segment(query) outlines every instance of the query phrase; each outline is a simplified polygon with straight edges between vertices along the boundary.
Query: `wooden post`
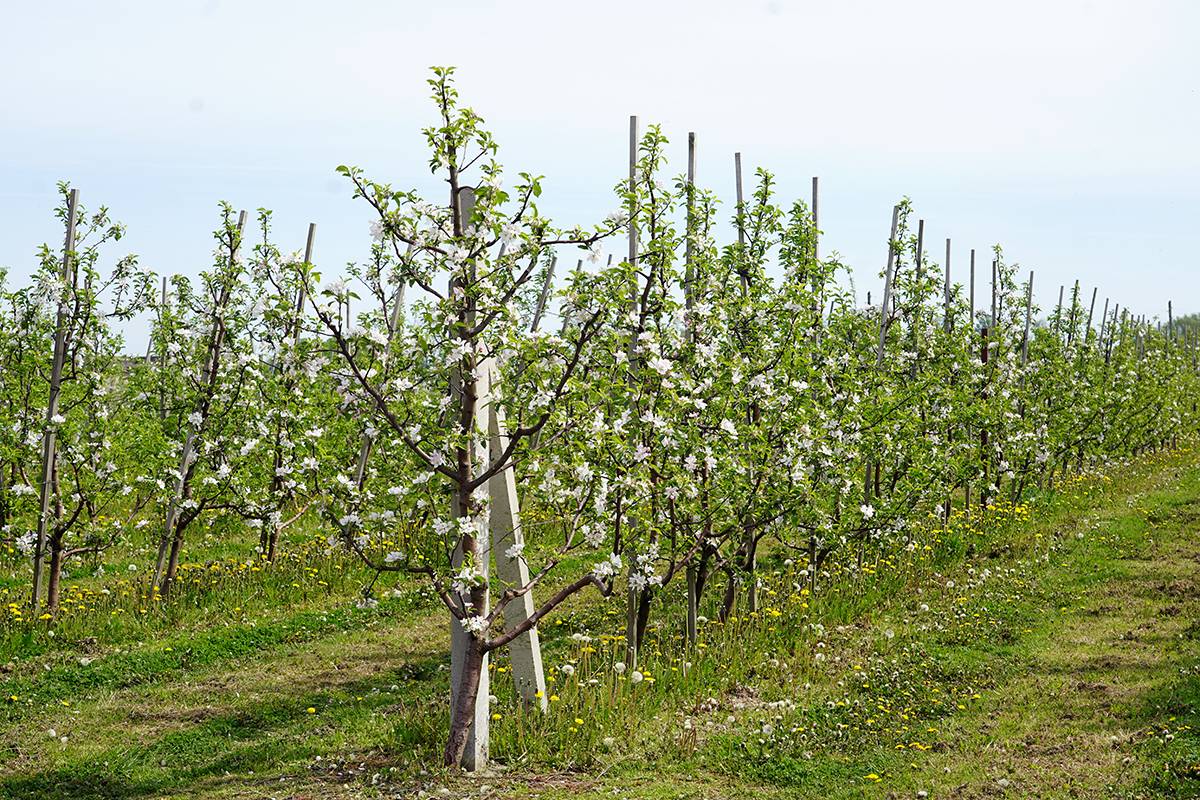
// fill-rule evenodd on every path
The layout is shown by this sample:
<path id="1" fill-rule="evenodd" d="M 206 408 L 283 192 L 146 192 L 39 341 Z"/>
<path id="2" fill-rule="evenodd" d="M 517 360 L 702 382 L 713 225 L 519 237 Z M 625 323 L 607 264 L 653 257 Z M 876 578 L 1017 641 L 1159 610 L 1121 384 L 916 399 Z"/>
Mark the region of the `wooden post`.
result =
<path id="1" fill-rule="evenodd" d="M 32 618 L 38 618 L 44 556 L 57 457 L 56 444 L 58 405 L 66 356 L 66 340 L 69 310 L 72 300 L 68 295 L 74 288 L 74 256 L 79 189 L 72 189 L 68 195 L 66 229 L 61 275 L 62 285 L 59 289 L 51 370 L 49 383 L 40 480 L 40 511 L 37 523 L 36 542 L 34 554 L 31 599 Z"/>
<path id="2" fill-rule="evenodd" d="M 472 712 L 472 722 L 460 765 L 466 770 L 475 771 L 485 767 L 489 756 L 489 701 L 490 691 L 489 654 L 485 652 L 482 656 L 478 690 Z M 481 466 L 489 464 L 488 416 L 489 388 L 486 371 L 477 369 L 475 378 L 476 404 L 472 421 L 473 434 L 468 445 L 472 473 Z M 455 708 L 473 634 L 465 630 L 459 620 L 452 614 L 449 621 L 451 640 L 451 709 Z M 473 567 L 484 579 L 482 608 L 472 609 L 477 613 L 485 616 L 489 613 L 490 597 L 486 587 L 490 561 L 490 539 L 488 531 L 479 529 L 473 537 Z M 463 186 L 453 200 L 457 205 L 458 216 L 464 228 L 472 215 L 476 200 L 474 189 Z M 451 560 L 453 569 L 461 569 L 466 557 L 466 533 L 460 533 Z M 460 485 L 456 487 L 455 506 L 459 513 L 471 505 L 467 487 Z M 456 368 L 451 375 L 451 393 L 463 395 L 467 384 L 464 375 Z M 470 586 L 465 592 L 453 596 L 462 613 L 467 614 L 467 605 L 472 602 Z M 474 325 L 474 314 L 468 310 L 466 324 Z M 456 285 L 453 276 L 450 285 Z"/>
<path id="3" fill-rule="evenodd" d="M 998 287 L 997 283 L 998 273 L 998 259 L 993 259 L 991 267 L 991 302 L 989 327 L 993 328 L 997 327 L 998 304 Z"/>
<path id="4" fill-rule="evenodd" d="M 944 278 L 943 282 L 944 300 L 944 308 L 943 329 L 946 334 L 950 334 L 952 330 L 951 301 L 951 238 L 946 238 L 945 243 Z M 947 492 L 943 507 L 943 525 L 948 526 L 952 511 L 952 490 Z M 952 442 L 953 432 L 953 425 L 947 429 L 947 440 Z"/>
<path id="5" fill-rule="evenodd" d="M 736 151 L 734 155 L 735 169 L 736 199 L 736 222 L 739 250 L 739 258 L 745 260 L 745 212 L 742 173 L 741 153 Z M 744 270 L 739 270 L 742 293 L 746 294 L 748 290 L 748 280 Z"/>
<path id="6" fill-rule="evenodd" d="M 635 307 L 637 301 L 637 231 L 635 225 L 636 204 L 634 197 L 636 182 L 637 158 L 637 116 L 631 116 L 629 126 L 629 189 L 630 193 L 629 248 L 628 262 L 634 270 L 634 295 L 631 299 L 631 308 Z M 637 658 L 636 648 L 637 614 L 637 593 L 630 586 L 627 593 L 626 636 L 626 664 L 631 670 L 636 666 Z M 629 345 L 629 353 L 631 360 L 635 352 L 636 341 L 632 336 Z"/>
<path id="7" fill-rule="evenodd" d="M 1060 285 L 1060 289 L 1057 306 L 1056 305 L 1054 328 L 1055 333 L 1061 335 L 1062 331 L 1061 326 L 1062 309 L 1063 303 L 1065 285 Z"/>
<path id="8" fill-rule="evenodd" d="M 886 266 L 883 299 L 881 304 L 879 345 L 877 351 L 876 368 L 882 368 L 884 353 L 888 324 L 888 307 L 892 290 L 892 281 L 895 253 L 895 241 L 897 230 L 900 206 L 894 206 L 893 215 L 889 240 L 888 256 Z"/>
<path id="9" fill-rule="evenodd" d="M 1109 326 L 1109 330 L 1105 350 L 1105 362 L 1107 366 L 1111 361 L 1111 356 L 1113 347 L 1116 340 L 1117 327 L 1120 316 L 1120 307 L 1118 303 L 1113 304 L 1112 320 Z"/>
<path id="10" fill-rule="evenodd" d="M 626 605 L 625 636 L 626 640 L 625 655 L 625 663 L 628 670 L 636 669 L 638 662 L 637 630 L 638 626 L 639 593 L 630 585 L 626 593 Z"/>
<path id="11" fill-rule="evenodd" d="M 160 308 L 165 309 L 167 301 L 167 276 L 162 276 Z M 153 337 L 151 334 L 148 339 L 145 362 L 149 366 L 152 362 L 152 351 Z M 160 323 L 162 318 L 162 313 L 160 310 L 159 317 Z"/>
<path id="12" fill-rule="evenodd" d="M 545 280 L 541 289 L 532 320 L 531 327 L 531 332 L 538 332 L 552 286 L 557 260 L 557 256 L 553 256 L 547 270 Z M 580 259 L 576 267 L 582 266 L 582 259 Z"/>
<path id="13" fill-rule="evenodd" d="M 811 201 L 811 208 L 813 231 L 813 273 L 819 276 L 820 254 L 819 200 L 819 177 L 815 176 L 812 178 Z M 824 280 L 822 276 L 819 286 L 814 280 L 810 282 L 810 286 L 814 293 L 813 303 L 814 341 L 819 346 L 822 338 L 824 321 Z"/>
<path id="14" fill-rule="evenodd" d="M 519 590 L 528 585 L 530 578 L 527 562 L 522 554 L 525 543 L 520 519 L 514 467 L 511 462 L 489 480 L 491 548 L 498 577 L 505 587 Z M 522 701 L 545 712 L 548 704 L 538 630 L 536 626 L 510 642 L 509 647 L 513 676 Z M 482 371 L 488 383 L 486 408 L 490 454 L 497 457 L 506 450 L 508 443 L 504 408 L 495 402 L 494 387 L 499 376 L 493 360 L 489 358 Z M 534 615 L 535 609 L 532 592 L 526 592 L 507 604 L 503 613 L 506 630 L 512 630 Z"/>
<path id="15" fill-rule="evenodd" d="M 1102 313 L 1101 324 L 1097 339 L 1097 346 L 1098 350 L 1102 351 L 1104 347 L 1105 334 L 1107 329 L 1108 318 L 1109 298 L 1106 297 L 1104 303 L 1104 308 Z"/>
<path id="16" fill-rule="evenodd" d="M 695 279 L 693 259 L 694 194 L 695 188 L 696 153 L 696 136 L 694 132 L 689 132 L 688 137 L 687 173 L 685 189 L 686 212 L 685 263 L 684 291 L 685 307 L 690 313 L 694 305 L 694 283 Z M 690 331 L 692 329 L 693 320 L 689 317 L 687 324 Z"/>
<path id="17" fill-rule="evenodd" d="M 969 280 L 969 330 L 974 332 L 976 323 L 975 314 L 976 310 L 975 295 L 975 251 L 972 247 L 970 251 Z"/>
<path id="18" fill-rule="evenodd" d="M 636 115 L 631 115 L 629 121 L 629 152 L 628 175 L 629 204 L 628 237 L 628 262 L 632 268 L 636 268 L 638 261 L 638 237 L 635 219 L 637 208 L 635 195 L 637 168 L 638 140 L 638 119 Z"/>
<path id="19" fill-rule="evenodd" d="M 1034 274 L 1032 269 L 1029 274 L 1026 296 L 1026 309 L 1024 331 L 1022 342 L 1022 367 L 1028 363 L 1028 348 L 1031 325 L 1031 312 L 1033 285 Z"/>
<path id="20" fill-rule="evenodd" d="M 986 511 L 989 497 L 990 454 L 988 452 L 988 432 L 986 424 L 980 426 L 980 457 L 983 470 L 983 479 L 980 491 L 980 508 L 981 514 Z M 982 392 L 982 399 L 986 401 L 988 397 L 986 372 L 989 359 L 989 327 L 983 327 L 981 331 L 981 348 L 980 352 L 981 364 L 984 371 L 984 388 Z"/>
<path id="21" fill-rule="evenodd" d="M 944 285 L 944 319 L 943 326 L 946 333 L 948 333 L 952 330 L 951 307 L 951 239 L 947 238 L 945 244 Z"/>
<path id="22" fill-rule="evenodd" d="M 298 292 L 296 310 L 295 328 L 293 334 L 293 346 L 298 345 L 301 334 L 302 320 L 307 299 L 306 294 L 306 280 L 302 280 Z M 304 265 L 311 265 L 315 235 L 316 223 L 310 223 L 307 234 L 304 258 Z"/>
<path id="23" fill-rule="evenodd" d="M 916 254 L 915 275 L 915 299 L 912 318 L 910 322 L 913 356 L 913 363 L 910 369 L 910 376 L 914 381 L 919 373 L 918 365 L 920 360 L 919 353 L 920 342 L 919 333 L 920 315 L 923 305 L 923 296 L 921 286 L 923 275 L 923 254 L 925 221 L 919 218 Z"/>
<path id="24" fill-rule="evenodd" d="M 811 202 L 811 206 L 812 224 L 814 229 L 813 238 L 814 243 L 813 248 L 813 256 L 814 260 L 819 260 L 819 238 L 820 234 L 819 221 L 819 178 L 815 175 L 812 179 Z"/>
<path id="25" fill-rule="evenodd" d="M 1084 341 L 1085 345 L 1091 333 L 1095 305 L 1098 291 L 1098 287 L 1094 287 L 1087 320 L 1087 326 L 1085 332 Z"/>
<path id="26" fill-rule="evenodd" d="M 689 131 L 688 140 L 687 173 L 685 189 L 686 195 L 685 281 L 684 286 L 685 309 L 689 312 L 686 324 L 688 342 L 694 341 L 694 322 L 690 314 L 694 306 L 695 292 L 695 276 L 693 258 L 694 199 L 696 164 L 696 134 Z M 685 633 L 688 646 L 694 646 L 696 639 L 696 621 L 698 610 L 697 583 L 697 568 L 693 558 L 689 558 L 685 568 L 687 581 L 686 590 L 686 608 Z"/>
<path id="27" fill-rule="evenodd" d="M 687 595 L 686 624 L 686 639 L 689 647 L 693 647 L 697 640 L 697 624 L 698 618 L 697 595 L 697 566 L 690 560 L 686 567 Z"/>
<path id="28" fill-rule="evenodd" d="M 892 280 L 895 257 L 895 244 L 899 218 L 900 206 L 894 206 L 888 245 L 888 252 L 884 280 L 884 290 L 880 312 L 880 331 L 876 362 L 877 371 L 882 368 L 883 363 L 888 325 L 889 304 L 892 288 Z M 865 465 L 863 500 L 864 504 L 869 504 L 876 493 L 879 481 L 877 460 L 871 459 Z M 874 490 L 871 488 L 874 478 Z"/>
<path id="29" fill-rule="evenodd" d="M 1076 319 L 1076 310 L 1078 306 L 1079 298 L 1079 281 L 1076 279 L 1073 289 L 1071 304 L 1071 309 L 1069 318 L 1068 335 L 1067 345 L 1071 345 L 1074 341 L 1074 327 Z"/>

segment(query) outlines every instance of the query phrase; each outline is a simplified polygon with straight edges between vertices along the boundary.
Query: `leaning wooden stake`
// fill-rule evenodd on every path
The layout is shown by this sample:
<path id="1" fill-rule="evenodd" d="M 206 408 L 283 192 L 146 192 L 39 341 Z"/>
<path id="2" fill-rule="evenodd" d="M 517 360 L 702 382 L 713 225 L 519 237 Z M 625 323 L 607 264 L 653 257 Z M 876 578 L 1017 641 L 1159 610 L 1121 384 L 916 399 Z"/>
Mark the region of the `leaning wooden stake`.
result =
<path id="1" fill-rule="evenodd" d="M 876 365 L 877 369 L 882 368 L 888 327 L 888 309 L 892 291 L 892 281 L 895 256 L 895 242 L 898 224 L 900 207 L 896 205 L 893 210 L 893 215 L 889 240 L 889 249 L 884 278 L 884 289 L 880 313 L 880 329 Z"/>
<path id="2" fill-rule="evenodd" d="M 304 310 L 307 299 L 306 294 L 307 281 L 302 280 L 298 291 L 294 331 L 293 332 L 293 347 L 298 345 L 301 333 Z M 315 235 L 316 223 L 310 223 L 307 233 L 304 260 L 304 265 L 311 265 Z"/>
<path id="3" fill-rule="evenodd" d="M 1089 309 L 1086 328 L 1084 338 L 1084 342 L 1086 343 L 1091 332 L 1093 321 L 1094 310 L 1098 292 L 1098 287 L 1094 287 Z"/>
<path id="4" fill-rule="evenodd" d="M 511 461 L 489 480 L 491 549 L 498 577 L 506 589 L 523 590 L 530 582 L 528 566 L 523 554 L 525 543 L 520 517 L 514 465 Z M 512 672 L 518 692 L 525 703 L 546 712 L 548 703 L 538 629 L 534 626 L 526 633 L 515 638 L 509 645 Z M 505 453 L 509 445 L 504 408 L 495 401 L 494 387 L 499 377 L 493 360 L 489 359 L 482 369 L 488 387 L 479 394 L 487 398 L 486 409 L 490 454 Z M 525 591 L 506 605 L 503 612 L 506 631 L 516 628 L 533 616 L 535 611 L 533 593 Z"/>
<path id="5" fill-rule="evenodd" d="M 553 256 L 547 269 L 545 278 L 535 309 L 531 324 L 531 332 L 537 333 L 545 310 L 552 287 L 557 261 L 557 256 Z M 581 258 L 577 267 L 582 265 Z"/>
<path id="6" fill-rule="evenodd" d="M 891 298 L 893 272 L 895 260 L 895 246 L 899 220 L 900 206 L 894 206 L 888 245 L 888 254 L 885 271 L 883 296 L 880 311 L 879 340 L 877 351 L 876 370 L 882 370 L 888 326 L 889 302 Z M 877 467 L 878 461 L 870 458 L 865 466 L 863 493 L 863 504 L 870 504 L 875 495 L 872 486 L 878 489 Z"/>
<path id="7" fill-rule="evenodd" d="M 40 480 L 40 512 L 38 517 L 33 565 L 31 600 L 32 615 L 36 619 L 39 609 L 43 564 L 57 456 L 56 445 L 58 406 L 66 353 L 66 333 L 71 299 L 68 295 L 74 286 L 73 271 L 79 189 L 72 189 L 68 197 L 67 222 L 61 273 L 62 285 L 59 289 L 51 370 L 43 439 L 42 465 Z"/>
<path id="8" fill-rule="evenodd" d="M 167 276 L 163 275 L 161 283 L 161 294 L 160 309 L 165 309 L 167 301 Z M 152 353 L 153 337 L 151 334 L 148 339 L 145 362 L 148 366 L 152 361 Z M 160 311 L 158 316 L 160 324 L 162 320 L 162 311 Z"/>
<path id="9" fill-rule="evenodd" d="M 1104 346 L 1104 341 L 1107 328 L 1108 318 L 1108 311 L 1110 299 L 1106 297 L 1104 302 L 1104 306 L 1101 319 L 1101 324 L 1097 339 L 1097 345 L 1098 351 L 1102 351 Z"/>

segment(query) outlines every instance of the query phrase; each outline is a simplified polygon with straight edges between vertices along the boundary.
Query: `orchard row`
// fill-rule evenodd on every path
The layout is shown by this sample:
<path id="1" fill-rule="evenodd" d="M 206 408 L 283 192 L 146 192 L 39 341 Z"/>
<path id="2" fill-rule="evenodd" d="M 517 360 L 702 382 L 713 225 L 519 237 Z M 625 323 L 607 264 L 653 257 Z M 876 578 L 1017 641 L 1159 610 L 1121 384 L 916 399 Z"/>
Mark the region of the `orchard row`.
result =
<path id="1" fill-rule="evenodd" d="M 0 287 L 0 539 L 30 565 L 31 624 L 56 613 L 65 564 L 106 551 L 140 529 L 158 542 L 146 593 L 168 603 L 190 538 L 216 516 L 235 517 L 258 533 L 261 559 L 275 560 L 284 530 L 301 520 L 320 520 L 333 548 L 348 548 L 374 572 L 402 571 L 435 590 L 454 622 L 454 687 L 446 763 L 476 766 L 487 756 L 487 654 L 510 644 L 530 704 L 541 697 L 537 621 L 579 591 L 627 597 L 626 662 L 632 666 L 664 585 L 687 582 L 687 638 L 695 639 L 697 610 L 715 585 L 720 616 L 757 608 L 758 557 L 778 551 L 804 565 L 809 591 L 817 592 L 831 559 L 854 563 L 878 548 L 904 547 L 918 521 L 1022 499 L 1075 471 L 1171 444 L 1196 427 L 1197 349 L 1189 328 L 1148 323 L 1070 291 L 1051 310 L 1034 307 L 1032 283 L 997 248 L 986 261 L 989 278 L 952 281 L 950 241 L 935 259 L 907 200 L 893 210 L 878 304 L 858 307 L 845 287 L 846 267 L 821 253 L 815 201 L 780 201 L 770 173 L 759 169 L 744 197 L 739 166 L 732 241 L 722 242 L 718 197 L 694 181 L 694 149 L 684 176 L 668 178 L 662 131 L 631 128 L 629 176 L 615 188 L 620 211 L 590 228 L 558 228 L 539 212 L 540 181 L 530 174 L 506 177 L 481 118 L 458 103 L 451 70 L 438 69 L 431 80 L 438 121 L 426 131 L 433 170 L 447 179 L 448 196 L 433 202 L 339 167 L 374 215 L 370 256 L 342 279 L 324 280 L 314 265 L 314 230 L 303 253 L 276 246 L 267 211 L 252 220 L 223 206 L 211 266 L 196 278 L 157 279 L 130 257 L 111 263 L 107 254 L 123 232 L 104 209 L 87 214 L 74 191 L 63 185 L 64 250 L 45 248 L 29 285 Z M 148 353 L 127 357 L 121 329 L 138 314 L 153 320 Z M 606 243 L 628 242 L 625 257 L 600 263 Z"/>

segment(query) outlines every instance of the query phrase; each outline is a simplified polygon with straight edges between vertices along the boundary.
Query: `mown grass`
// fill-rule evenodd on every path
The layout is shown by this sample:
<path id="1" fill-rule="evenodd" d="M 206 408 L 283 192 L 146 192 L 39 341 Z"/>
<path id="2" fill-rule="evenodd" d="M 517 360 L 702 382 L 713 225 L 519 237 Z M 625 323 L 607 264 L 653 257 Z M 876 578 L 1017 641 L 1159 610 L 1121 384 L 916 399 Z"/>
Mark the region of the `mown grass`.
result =
<path id="1" fill-rule="evenodd" d="M 1102 682 L 1114 670 L 1094 661 L 1118 629 L 1168 602 L 1161 590 L 1136 599 L 1136 586 L 1177 572 L 1183 555 L 1164 558 L 1156 547 L 1186 540 L 1186 519 L 1200 492 L 1193 453 L 1174 453 L 1122 467 L 1115 483 L 1099 478 L 1077 481 L 1034 505 L 1032 515 L 1005 509 L 987 521 L 924 531 L 915 549 L 870 559 L 860 571 L 841 563 L 813 597 L 798 584 L 800 566 L 768 553 L 762 611 L 704 627 L 699 652 L 682 648 L 682 600 L 675 585 L 660 594 L 638 684 L 612 668 L 620 656 L 622 605 L 581 597 L 543 626 L 553 712 L 545 717 L 520 710 L 501 658 L 493 661 L 495 771 L 470 779 L 434 769 L 446 722 L 446 621 L 414 587 L 369 609 L 353 604 L 364 576 L 347 564 L 341 583 L 301 599 L 281 572 L 267 570 L 208 587 L 178 613 L 167 602 L 132 629 L 117 629 L 88 642 L 87 627 L 52 639 L 41 629 L 0 657 L 18 666 L 0 679 L 4 696 L 18 696 L 1 710 L 0 797 L 143 797 L 392 796 L 442 788 L 498 796 L 734 797 L 883 797 L 917 792 L 1027 796 L 1022 766 L 1034 771 L 1045 757 L 1005 751 L 1001 770 L 994 748 L 1033 739 L 1062 737 L 1081 754 L 1070 779 L 1149 797 L 1181 787 L 1197 748 L 1189 729 L 1197 688 L 1190 673 L 1174 672 L 1185 650 L 1149 667 L 1132 692 L 1106 705 L 1055 705 L 1047 696 L 1087 693 L 1076 684 Z M 1069 738 L 1099 736 L 1114 713 L 1139 732 L 1168 724 L 1172 738 L 1122 733 L 1116 746 Z M 1095 641 L 1066 647 L 1055 637 L 1084 630 Z M 1079 678 L 1052 655 L 1086 664 Z M 254 584 L 279 584 L 256 595 Z"/>

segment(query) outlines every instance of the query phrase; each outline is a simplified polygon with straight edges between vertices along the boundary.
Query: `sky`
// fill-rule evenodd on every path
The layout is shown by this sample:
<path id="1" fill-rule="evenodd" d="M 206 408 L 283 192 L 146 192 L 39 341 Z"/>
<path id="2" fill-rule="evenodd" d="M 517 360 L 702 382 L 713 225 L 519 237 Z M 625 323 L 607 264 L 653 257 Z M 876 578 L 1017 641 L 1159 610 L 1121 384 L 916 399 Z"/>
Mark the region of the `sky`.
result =
<path id="1" fill-rule="evenodd" d="M 1200 99 L 1200 4 L 1186 0 L 1007 0 L 1001 3 L 960 0 L 793 0 L 604 2 L 344 0 L 338 3 L 287 0 L 21 3 L 0 0 L 0 262 L 17 281 L 30 272 L 40 243 L 62 241 L 52 213 L 57 179 L 71 180 L 87 206 L 103 204 L 129 228 L 109 260 L 131 251 L 156 272 L 194 275 L 209 265 L 218 202 L 273 210 L 276 238 L 283 249 L 301 249 L 309 221 L 317 224 L 314 260 L 327 277 L 369 253 L 368 210 L 335 172 L 337 164 L 361 165 L 372 178 L 440 199 L 446 190 L 430 172 L 421 129 L 434 120 L 426 82 L 430 65 L 455 65 L 462 101 L 480 113 L 494 132 L 509 176 L 525 170 L 545 176 L 542 211 L 562 226 L 595 223 L 618 205 L 612 189 L 626 173 L 628 115 L 662 126 L 670 141 L 671 175 L 684 170 L 687 132 L 698 134 L 698 181 L 718 191 L 732 214 L 734 152 L 741 151 L 747 175 L 760 165 L 776 174 L 783 202 L 808 197 L 812 176 L 820 176 L 823 252 L 836 251 L 854 270 L 860 299 L 880 282 L 892 205 L 909 196 L 940 263 L 944 239 L 952 237 L 954 279 L 966 281 L 966 251 L 1002 244 L 1008 259 L 1035 273 L 1035 294 L 1042 307 L 1053 305 L 1060 285 L 1074 282 L 1148 316 L 1199 311 Z M 146 332 L 135 325 L 128 338 L 134 349 Z"/>

